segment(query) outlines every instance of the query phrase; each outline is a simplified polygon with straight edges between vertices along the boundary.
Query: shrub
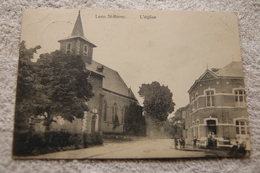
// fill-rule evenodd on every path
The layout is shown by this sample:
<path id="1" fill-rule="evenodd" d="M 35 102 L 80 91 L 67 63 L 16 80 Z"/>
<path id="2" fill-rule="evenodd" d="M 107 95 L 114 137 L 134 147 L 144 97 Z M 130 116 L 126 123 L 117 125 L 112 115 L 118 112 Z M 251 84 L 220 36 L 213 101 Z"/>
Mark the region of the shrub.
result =
<path id="1" fill-rule="evenodd" d="M 53 132 L 41 133 L 35 133 L 31 134 L 27 133 L 16 133 L 15 135 L 13 149 L 13 155 L 17 156 L 36 155 L 44 154 L 54 152 L 68 150 L 79 149 L 86 148 L 90 146 L 101 145 L 103 144 L 102 136 L 96 133 L 86 134 L 68 133 L 70 132 L 60 131 L 61 132 L 51 131 Z"/>

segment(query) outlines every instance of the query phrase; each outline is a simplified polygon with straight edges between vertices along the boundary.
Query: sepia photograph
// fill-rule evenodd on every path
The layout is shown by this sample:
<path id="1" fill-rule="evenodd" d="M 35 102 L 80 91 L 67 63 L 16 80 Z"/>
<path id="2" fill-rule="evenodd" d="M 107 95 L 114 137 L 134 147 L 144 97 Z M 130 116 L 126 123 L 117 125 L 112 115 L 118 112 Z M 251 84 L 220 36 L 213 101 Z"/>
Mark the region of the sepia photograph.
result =
<path id="1" fill-rule="evenodd" d="M 233 12 L 208 12 L 157 10 L 97 10 L 75 9 L 27 9 L 23 11 L 21 39 L 19 47 L 19 55 L 13 141 L 13 159 L 139 159 L 172 158 L 235 157 L 247 157 L 251 155 L 250 132 L 246 100 L 246 92 L 240 46 L 237 14 Z"/>

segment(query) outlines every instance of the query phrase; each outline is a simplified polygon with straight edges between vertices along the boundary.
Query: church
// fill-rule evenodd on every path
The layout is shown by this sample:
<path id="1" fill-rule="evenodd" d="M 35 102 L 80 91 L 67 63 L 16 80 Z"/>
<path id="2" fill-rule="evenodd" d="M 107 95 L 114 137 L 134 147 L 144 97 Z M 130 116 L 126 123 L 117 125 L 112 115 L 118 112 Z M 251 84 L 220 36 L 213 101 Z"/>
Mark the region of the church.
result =
<path id="1" fill-rule="evenodd" d="M 59 123 L 52 124 L 50 128 L 52 130 L 67 130 L 74 133 L 115 133 L 120 134 L 124 133 L 125 116 L 129 105 L 132 103 L 139 105 L 138 101 L 130 88 L 126 84 L 118 72 L 94 60 L 93 59 L 93 51 L 97 46 L 89 40 L 84 36 L 84 32 L 82 24 L 80 12 L 79 11 L 74 27 L 70 36 L 58 41 L 60 44 L 60 51 L 67 54 L 75 54 L 81 56 L 85 63 L 86 67 L 91 73 L 89 80 L 93 87 L 94 98 L 92 98 L 86 103 L 91 111 L 85 112 L 84 119 L 76 119 L 71 123 L 63 120 L 59 117 L 55 120 Z M 114 127 L 116 122 L 116 128 Z"/>

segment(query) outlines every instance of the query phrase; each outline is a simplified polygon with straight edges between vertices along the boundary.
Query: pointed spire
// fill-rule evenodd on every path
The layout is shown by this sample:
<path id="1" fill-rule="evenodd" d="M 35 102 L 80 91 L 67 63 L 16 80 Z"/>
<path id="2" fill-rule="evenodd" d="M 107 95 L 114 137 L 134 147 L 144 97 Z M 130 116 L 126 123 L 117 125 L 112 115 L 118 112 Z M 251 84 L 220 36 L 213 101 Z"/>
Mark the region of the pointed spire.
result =
<path id="1" fill-rule="evenodd" d="M 71 36 L 79 36 L 84 37 L 84 35 L 82 23 L 80 14 L 80 10 L 79 13 L 73 29 Z"/>

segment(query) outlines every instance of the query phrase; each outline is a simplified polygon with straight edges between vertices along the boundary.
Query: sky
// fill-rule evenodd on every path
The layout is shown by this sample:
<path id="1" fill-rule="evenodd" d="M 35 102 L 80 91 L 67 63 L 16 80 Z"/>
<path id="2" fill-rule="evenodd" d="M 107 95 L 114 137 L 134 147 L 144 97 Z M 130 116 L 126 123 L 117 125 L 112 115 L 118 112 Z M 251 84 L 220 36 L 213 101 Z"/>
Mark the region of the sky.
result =
<path id="1" fill-rule="evenodd" d="M 80 10 L 85 37 L 97 46 L 94 50 L 93 59 L 119 72 L 124 81 L 133 91 L 141 105 L 143 101 L 138 95 L 139 87 L 144 83 L 149 83 L 156 81 L 163 85 L 168 86 L 173 94 L 173 100 L 176 104 L 175 109 L 185 106 L 189 103 L 189 96 L 187 92 L 196 79 L 198 79 L 207 68 L 221 68 L 233 61 L 241 61 L 241 57 L 237 17 L 235 13 L 227 12 L 205 12 L 160 10 L 162 11 L 120 10 Z M 78 14 L 79 10 L 51 9 L 25 10 L 23 14 L 21 40 L 25 40 L 27 48 L 34 47 L 38 45 L 42 47 L 35 56 L 35 60 L 42 53 L 49 53 L 59 49 L 59 45 L 58 40 L 68 37 L 71 33 Z M 115 16 L 111 19 L 107 16 Z"/>

